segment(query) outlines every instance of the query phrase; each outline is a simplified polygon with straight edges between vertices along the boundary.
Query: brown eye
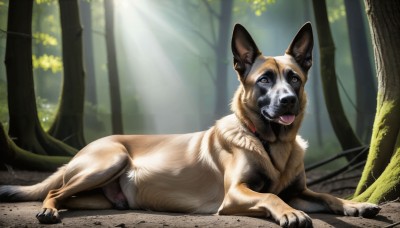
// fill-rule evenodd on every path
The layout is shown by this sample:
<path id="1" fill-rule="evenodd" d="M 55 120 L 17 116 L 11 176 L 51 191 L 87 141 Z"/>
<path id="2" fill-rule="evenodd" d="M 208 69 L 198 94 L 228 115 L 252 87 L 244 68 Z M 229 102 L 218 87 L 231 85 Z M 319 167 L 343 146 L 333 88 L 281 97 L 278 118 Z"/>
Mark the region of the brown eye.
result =
<path id="1" fill-rule="evenodd" d="M 287 73 L 287 78 L 288 82 L 292 83 L 296 83 L 300 82 L 300 78 L 299 77 L 296 73 L 291 70 Z"/>
<path id="2" fill-rule="evenodd" d="M 294 76 L 291 78 L 291 82 L 293 83 L 297 83 L 299 81 L 298 77 Z"/>
<path id="3" fill-rule="evenodd" d="M 266 83 L 264 84 L 269 83 L 270 83 L 270 79 L 266 77 L 262 77 L 259 81 L 262 83 Z"/>

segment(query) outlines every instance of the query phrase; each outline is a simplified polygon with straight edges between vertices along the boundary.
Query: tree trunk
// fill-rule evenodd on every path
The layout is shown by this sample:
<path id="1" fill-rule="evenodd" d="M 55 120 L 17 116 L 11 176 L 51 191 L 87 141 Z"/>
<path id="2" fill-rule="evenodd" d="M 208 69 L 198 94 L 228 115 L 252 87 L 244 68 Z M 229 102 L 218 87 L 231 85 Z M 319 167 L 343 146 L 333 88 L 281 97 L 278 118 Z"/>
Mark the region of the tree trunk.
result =
<path id="1" fill-rule="evenodd" d="M 5 61 L 7 77 L 8 105 L 9 107 L 9 134 L 16 143 L 20 147 L 38 154 L 63 155 L 70 156 L 75 154 L 76 150 L 68 146 L 46 134 L 42 128 L 38 119 L 34 88 L 32 64 L 32 32 L 31 28 L 33 0 L 21 0 L 17 1 L 10 1 L 8 10 L 8 33 L 6 45 Z"/>
<path id="2" fill-rule="evenodd" d="M 15 168 L 18 168 L 26 170 L 45 171 L 55 171 L 61 166 L 69 162 L 69 160 L 72 158 L 68 156 L 51 156 L 34 154 L 19 147 L 10 139 L 6 133 L 2 124 L 0 122 L 0 163 L 9 165 Z"/>
<path id="3" fill-rule="evenodd" d="M 360 181 L 355 192 L 355 200 L 362 201 L 367 201 L 377 203 L 395 199 L 400 197 L 400 100 L 400 38 L 400 2 L 396 0 L 389 0 L 385 1 L 377 0 L 365 0 L 366 10 L 369 21 L 373 43 L 378 82 L 377 110 L 371 140 L 370 152 Z"/>
<path id="4" fill-rule="evenodd" d="M 357 108 L 356 129 L 357 135 L 362 139 L 369 141 L 371 136 L 373 121 L 376 109 L 376 89 L 373 76 L 373 71 L 369 56 L 368 45 L 366 35 L 367 35 L 362 16 L 362 6 L 360 0 L 345 0 L 346 16 L 350 41 L 351 53 L 356 84 L 356 100 Z"/>
<path id="5" fill-rule="evenodd" d="M 318 76 L 320 71 L 319 66 L 318 64 L 314 64 L 309 74 L 311 74 L 312 78 L 311 77 L 312 83 L 312 90 L 313 96 L 311 96 L 313 105 L 314 107 L 312 111 L 313 116 L 315 116 L 315 121 L 314 119 L 316 135 L 315 133 L 315 135 L 318 146 L 322 147 L 323 145 L 323 136 L 324 132 L 322 131 L 321 114 L 321 94 L 319 77 Z M 304 3 L 305 9 L 304 13 L 305 15 L 305 21 L 311 21 L 312 15 L 312 8 L 311 10 L 312 5 L 310 1 L 308 0 L 304 0 L 303 5 Z M 314 49 L 313 58 L 315 59 L 319 59 L 320 54 L 318 49 Z"/>
<path id="6" fill-rule="evenodd" d="M 46 97 L 44 92 L 46 76 L 45 75 L 41 68 L 37 68 L 34 72 L 35 77 L 34 79 L 34 83 L 36 80 L 35 87 L 35 91 L 37 95 L 38 96 L 42 98 Z M 33 14 L 33 15 L 35 19 L 36 31 L 38 32 L 42 32 L 42 23 L 43 19 L 42 15 L 45 15 L 45 12 L 44 7 L 47 7 L 47 5 L 43 5 L 35 8 L 37 9 L 35 14 Z M 43 46 L 41 43 L 38 45 L 36 45 L 36 49 L 33 54 L 34 54 L 38 57 L 42 56 L 44 53 Z M 33 29 L 35 28 L 34 26 Z"/>
<path id="7" fill-rule="evenodd" d="M 91 9 L 92 3 L 86 0 L 80 0 L 80 15 L 82 20 L 83 26 L 83 45 L 84 67 L 86 74 L 85 100 L 89 102 L 91 106 L 90 107 L 89 112 L 86 112 L 84 122 L 89 128 L 96 130 L 102 130 L 104 127 L 104 123 L 99 120 L 98 115 L 98 107 L 97 92 L 96 81 L 95 68 L 93 44 L 92 7 Z"/>
<path id="8" fill-rule="evenodd" d="M 82 27 L 80 21 L 78 4 L 77 0 L 59 0 L 62 35 L 63 61 L 64 76 L 62 92 L 58 111 L 54 122 L 48 132 L 54 137 L 62 141 L 75 148 L 80 149 L 86 145 L 84 138 L 83 129 L 84 97 L 84 81 L 85 75 L 83 67 L 82 32 Z"/>
<path id="9" fill-rule="evenodd" d="M 351 127 L 348 120 L 345 115 L 342 105 L 337 84 L 334 58 L 335 60 L 335 48 L 327 15 L 327 10 L 325 0 L 313 0 L 313 5 L 317 28 L 318 37 L 320 53 L 321 75 L 325 101 L 332 126 L 343 150 L 345 150 L 361 146 L 361 144 Z M 355 156 L 351 154 L 345 157 L 349 160 Z"/>
<path id="10" fill-rule="evenodd" d="M 115 43 L 114 32 L 114 1 L 104 0 L 105 19 L 106 29 L 106 36 L 107 56 L 107 60 L 109 80 L 111 108 L 112 130 L 112 134 L 123 134 L 122 116 L 122 112 L 120 92 L 119 78 L 117 64 L 117 60 Z"/>
<path id="11" fill-rule="evenodd" d="M 83 50 L 86 75 L 86 82 L 87 84 L 85 92 L 86 96 L 86 100 L 92 104 L 92 105 L 97 106 L 97 91 L 96 87 L 95 68 L 94 57 L 93 59 L 94 52 L 93 47 L 92 26 L 92 22 L 91 3 L 86 0 L 80 0 L 80 15 L 82 19 L 83 27 Z"/>
<path id="12" fill-rule="evenodd" d="M 227 66 L 230 62 L 227 57 L 228 53 L 228 46 L 231 27 L 233 4 L 233 0 L 225 0 L 220 2 L 220 8 L 221 12 L 219 18 L 219 29 L 217 46 L 216 51 L 216 55 L 217 59 L 216 68 L 216 97 L 215 118 L 217 119 L 227 114 L 229 107 L 228 93 L 227 70 Z"/>

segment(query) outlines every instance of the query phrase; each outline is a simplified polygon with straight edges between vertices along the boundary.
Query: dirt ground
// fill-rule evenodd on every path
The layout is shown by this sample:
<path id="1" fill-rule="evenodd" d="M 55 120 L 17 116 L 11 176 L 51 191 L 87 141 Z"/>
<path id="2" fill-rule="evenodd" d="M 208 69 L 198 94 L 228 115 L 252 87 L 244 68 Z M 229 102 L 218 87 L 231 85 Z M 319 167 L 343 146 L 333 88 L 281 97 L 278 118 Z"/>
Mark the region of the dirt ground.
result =
<path id="1" fill-rule="evenodd" d="M 125 210 L 127 211 L 111 210 L 64 210 L 60 212 L 62 223 L 51 225 L 44 225 L 37 222 L 35 215 L 41 207 L 41 202 L 26 202 L 22 203 L 0 203 L 0 227 L 279 227 L 269 219 L 254 218 L 239 216 L 196 215 L 165 213 Z M 358 217 L 351 217 L 323 214 L 309 214 L 313 220 L 314 227 L 400 227 L 400 224 L 393 225 L 400 222 L 400 202 L 392 202 L 381 205 L 382 209 L 378 216 L 373 219 L 369 219 Z M 0 171 L 0 185 L 9 184 L 27 185 L 38 182 L 48 176 L 50 173 L 20 171 L 9 172 L 5 171 Z"/>

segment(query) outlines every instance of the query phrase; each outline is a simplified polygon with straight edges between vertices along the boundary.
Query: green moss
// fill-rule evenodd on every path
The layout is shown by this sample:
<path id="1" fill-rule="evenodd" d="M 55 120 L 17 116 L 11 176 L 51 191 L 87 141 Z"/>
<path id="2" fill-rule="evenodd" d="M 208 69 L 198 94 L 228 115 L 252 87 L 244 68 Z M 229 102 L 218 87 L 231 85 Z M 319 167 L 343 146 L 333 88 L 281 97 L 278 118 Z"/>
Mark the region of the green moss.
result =
<path id="1" fill-rule="evenodd" d="M 378 106 L 377 113 L 374 124 L 369 155 L 360 181 L 355 192 L 355 196 L 357 196 L 364 192 L 382 173 L 388 164 L 395 148 L 400 125 L 400 121 L 398 117 L 400 114 L 398 107 L 399 103 L 398 99 L 387 101 L 383 101 L 381 100 L 382 94 L 378 93 L 378 101 L 381 101 Z"/>
<path id="2" fill-rule="evenodd" d="M 397 199 L 400 195 L 400 166 L 398 165 L 400 162 L 400 148 L 399 144 L 396 144 L 395 152 L 386 168 L 380 177 L 368 188 L 361 194 L 353 199 L 355 201 L 367 201 L 373 203 L 380 203 Z"/>

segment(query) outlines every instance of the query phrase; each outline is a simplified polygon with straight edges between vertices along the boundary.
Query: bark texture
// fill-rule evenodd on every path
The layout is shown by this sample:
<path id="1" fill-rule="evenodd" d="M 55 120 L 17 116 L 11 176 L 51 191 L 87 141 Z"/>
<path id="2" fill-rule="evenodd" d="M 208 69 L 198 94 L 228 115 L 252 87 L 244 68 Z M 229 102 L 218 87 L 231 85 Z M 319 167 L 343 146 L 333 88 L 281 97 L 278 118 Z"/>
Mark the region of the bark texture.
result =
<path id="1" fill-rule="evenodd" d="M 54 122 L 49 130 L 49 134 L 75 148 L 80 149 L 86 145 L 84 138 L 83 127 L 84 99 L 84 86 L 85 74 L 83 66 L 82 32 L 82 27 L 80 22 L 78 2 L 77 0 L 59 0 L 60 10 L 60 16 L 62 33 L 63 63 L 64 74 L 62 92 L 58 111 Z"/>
<path id="2" fill-rule="evenodd" d="M 337 78 L 335 68 L 335 47 L 331 32 L 327 14 L 327 10 L 325 0 L 313 0 L 313 5 L 316 22 L 320 53 L 320 67 L 324 96 L 331 124 L 340 143 L 343 150 L 360 147 L 361 143 L 355 134 L 344 112 L 341 101 L 337 84 Z M 351 154 L 345 157 L 349 160 L 355 156 Z"/>
<path id="3" fill-rule="evenodd" d="M 378 86 L 377 109 L 371 141 L 370 151 L 368 157 L 362 176 L 355 193 L 355 200 L 361 201 L 380 202 L 397 199 L 400 195 L 400 99 L 400 24 L 400 2 L 396 0 L 389 0 L 385 1 L 375 0 L 365 0 L 366 10 L 371 30 L 378 81 Z"/>
<path id="4" fill-rule="evenodd" d="M 3 126 L 0 122 L 0 163 L 12 166 L 12 167 L 26 170 L 45 171 L 55 171 L 61 166 L 69 162 L 72 157 L 68 156 L 51 156 L 34 154 L 19 147 L 11 140 L 5 131 Z"/>
<path id="5" fill-rule="evenodd" d="M 8 32 L 6 46 L 5 62 L 7 77 L 8 104 L 9 108 L 9 135 L 19 147 L 38 154 L 60 155 L 69 156 L 76 154 L 76 150 L 55 139 L 44 132 L 39 122 L 36 104 L 34 88 L 32 64 L 32 27 L 31 29 L 33 0 L 20 0 L 18 1 L 10 1 L 8 10 Z"/>

